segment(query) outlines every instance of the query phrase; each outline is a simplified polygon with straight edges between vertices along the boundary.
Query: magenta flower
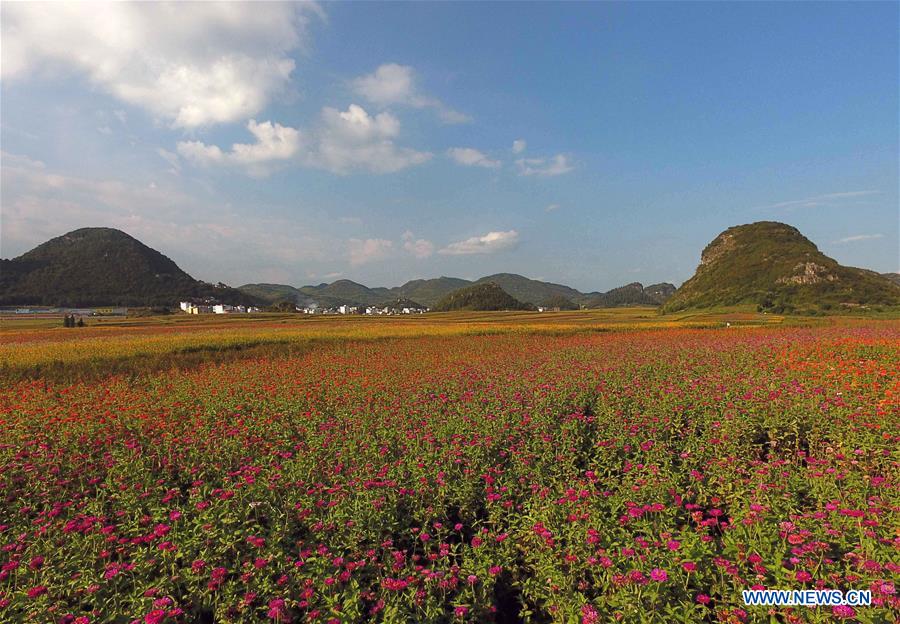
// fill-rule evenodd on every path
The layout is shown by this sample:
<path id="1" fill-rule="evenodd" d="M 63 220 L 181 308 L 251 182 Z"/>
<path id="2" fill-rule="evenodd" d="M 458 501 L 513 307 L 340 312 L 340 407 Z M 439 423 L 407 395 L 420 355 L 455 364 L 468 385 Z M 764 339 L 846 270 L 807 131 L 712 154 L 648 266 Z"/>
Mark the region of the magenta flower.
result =
<path id="1" fill-rule="evenodd" d="M 165 619 L 167 615 L 166 611 L 161 609 L 156 609 L 151 611 L 145 615 L 144 620 L 145 624 L 161 624 Z"/>
<path id="2" fill-rule="evenodd" d="M 38 585 L 28 590 L 27 595 L 29 599 L 35 599 L 44 594 L 47 593 L 47 587 L 42 585 Z"/>
<path id="3" fill-rule="evenodd" d="M 834 616 L 840 619 L 844 619 L 851 618 L 855 616 L 855 610 L 848 605 L 837 605 L 832 608 L 832 612 Z"/>
<path id="4" fill-rule="evenodd" d="M 650 574 L 651 579 L 657 582 L 664 582 L 668 580 L 668 576 L 666 571 L 662 569 L 658 568 L 654 568 Z"/>

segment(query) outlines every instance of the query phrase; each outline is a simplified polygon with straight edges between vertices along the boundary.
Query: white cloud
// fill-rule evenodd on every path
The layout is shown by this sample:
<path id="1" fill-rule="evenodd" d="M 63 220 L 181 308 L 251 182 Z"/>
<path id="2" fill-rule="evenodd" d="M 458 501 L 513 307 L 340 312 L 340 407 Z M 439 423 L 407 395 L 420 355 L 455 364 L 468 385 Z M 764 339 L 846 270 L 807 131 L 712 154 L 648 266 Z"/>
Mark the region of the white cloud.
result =
<path id="1" fill-rule="evenodd" d="M 525 151 L 527 144 L 524 139 L 518 139 L 513 141 L 511 150 L 515 154 L 519 154 Z"/>
<path id="2" fill-rule="evenodd" d="M 477 166 L 487 168 L 497 168 L 501 166 L 501 162 L 497 160 L 493 160 L 478 150 L 473 148 L 466 148 L 456 147 L 450 148 L 447 152 L 448 156 L 460 165 L 469 166 Z"/>
<path id="3" fill-rule="evenodd" d="M 415 235 L 410 231 L 407 230 L 402 236 L 404 249 L 417 258 L 426 258 L 431 256 L 434 252 L 434 243 L 425 239 L 415 239 Z"/>
<path id="4" fill-rule="evenodd" d="M 884 235 L 879 233 L 880 234 L 866 234 L 850 236 L 836 240 L 833 243 L 840 244 L 870 240 L 880 239 L 884 237 Z"/>
<path id="5" fill-rule="evenodd" d="M 470 117 L 446 106 L 440 100 L 419 93 L 415 84 L 415 73 L 412 67 L 391 63 L 379 65 L 373 73 L 353 79 L 350 84 L 352 89 L 370 102 L 378 106 L 402 105 L 417 108 L 432 108 L 436 110 L 443 121 L 450 124 L 466 123 L 472 121 Z"/>
<path id="6" fill-rule="evenodd" d="M 189 128 L 244 119 L 263 109 L 273 96 L 284 88 L 295 67 L 289 53 L 304 46 L 308 38 L 305 30 L 313 13 L 325 17 L 321 8 L 313 3 L 257 3 L 72 2 L 66 3 L 2 3 L 2 79 L 6 80 L 70 70 L 85 76 L 92 84 L 120 100 L 146 110 L 176 127 Z"/>
<path id="7" fill-rule="evenodd" d="M 353 170 L 361 170 L 377 173 L 390 173 L 427 162 L 433 154 L 395 145 L 393 139 L 400 133 L 400 121 L 387 111 L 371 116 L 360 106 L 352 103 L 345 112 L 330 108 L 323 109 L 321 124 L 316 133 L 316 144 L 306 156 L 306 164 L 336 173 L 346 173 Z"/>
<path id="8" fill-rule="evenodd" d="M 801 208 L 809 208 L 823 206 L 833 205 L 844 200 L 868 196 L 881 193 L 872 189 L 862 191 L 853 191 L 832 193 L 819 195 L 796 200 L 785 201 L 763 206 L 758 206 L 753 209 L 757 210 L 771 210 Z"/>
<path id="9" fill-rule="evenodd" d="M 516 230 L 508 231 L 492 231 L 482 236 L 472 237 L 462 241 L 452 243 L 439 251 L 440 254 L 449 255 L 460 255 L 487 254 L 513 248 L 518 244 L 519 236 Z"/>
<path id="10" fill-rule="evenodd" d="M 560 207 L 560 205 L 556 203 L 555 203 L 547 205 L 544 211 L 549 213 L 552 212 L 557 211 Z"/>
<path id="11" fill-rule="evenodd" d="M 177 143 L 177 151 L 183 157 L 203 166 L 216 165 L 236 165 L 245 167 L 254 175 L 263 175 L 269 171 L 267 166 L 274 162 L 289 160 L 299 153 L 301 146 L 301 134 L 297 129 L 270 122 L 258 123 L 254 120 L 250 120 L 247 125 L 249 131 L 256 139 L 255 143 L 248 144 L 234 143 L 229 152 L 223 152 L 218 146 L 205 144 L 198 141 L 185 141 Z"/>
<path id="12" fill-rule="evenodd" d="M 536 158 L 520 159 L 516 161 L 520 175 L 525 176 L 535 175 L 548 177 L 561 175 L 572 171 L 574 167 L 569 157 L 564 154 L 558 154 L 550 158 Z"/>
<path id="13" fill-rule="evenodd" d="M 348 241 L 348 248 L 350 264 L 356 266 L 383 259 L 389 255 L 393 247 L 392 241 L 384 239 L 357 239 L 353 238 Z"/>
<path id="14" fill-rule="evenodd" d="M 257 123 L 251 119 L 247 127 L 257 140 L 251 144 L 234 144 L 229 151 L 197 141 L 182 141 L 177 144 L 178 154 L 200 165 L 242 165 L 253 175 L 266 175 L 276 163 L 292 160 L 298 165 L 322 169 L 339 174 L 355 171 L 366 171 L 379 174 L 392 173 L 431 160 L 432 154 L 396 145 L 394 139 L 400 134 L 400 121 L 387 111 L 370 116 L 360 105 L 351 104 L 345 112 L 329 107 L 323 108 L 318 125 L 306 132 L 271 122 Z"/>

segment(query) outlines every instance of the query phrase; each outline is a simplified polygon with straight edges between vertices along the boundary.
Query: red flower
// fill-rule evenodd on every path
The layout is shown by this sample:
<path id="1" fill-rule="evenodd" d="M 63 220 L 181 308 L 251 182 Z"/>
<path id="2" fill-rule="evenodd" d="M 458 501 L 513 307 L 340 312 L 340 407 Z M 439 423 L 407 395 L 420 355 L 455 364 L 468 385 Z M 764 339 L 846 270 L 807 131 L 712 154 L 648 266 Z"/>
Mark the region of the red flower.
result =
<path id="1" fill-rule="evenodd" d="M 145 624 L 161 624 L 165 619 L 167 615 L 166 611 L 161 609 L 156 609 L 151 611 L 145 615 L 144 620 Z"/>
<path id="2" fill-rule="evenodd" d="M 40 585 L 32 588 L 28 590 L 27 595 L 29 599 L 35 599 L 44 594 L 48 591 L 46 586 Z"/>

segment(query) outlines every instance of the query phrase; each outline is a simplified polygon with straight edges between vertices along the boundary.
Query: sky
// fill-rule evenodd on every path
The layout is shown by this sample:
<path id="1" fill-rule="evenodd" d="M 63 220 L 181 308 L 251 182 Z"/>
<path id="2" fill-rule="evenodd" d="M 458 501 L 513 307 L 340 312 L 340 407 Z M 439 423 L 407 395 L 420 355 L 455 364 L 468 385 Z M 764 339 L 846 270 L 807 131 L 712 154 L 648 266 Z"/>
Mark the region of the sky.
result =
<path id="1" fill-rule="evenodd" d="M 884 272 L 900 270 L 900 66 L 900 3 L 296 3 L 60 4 L 3 2 L 0 54 L 0 256 L 14 257 L 50 238 L 87 225 L 119 228 L 165 254 L 196 278 L 235 285 L 260 281 L 300 286 L 346 278 L 374 286 L 397 286 L 410 279 L 514 272 L 591 292 L 635 281 L 680 283 L 692 275 L 704 246 L 726 227 L 762 220 L 789 222 L 839 262 Z"/>

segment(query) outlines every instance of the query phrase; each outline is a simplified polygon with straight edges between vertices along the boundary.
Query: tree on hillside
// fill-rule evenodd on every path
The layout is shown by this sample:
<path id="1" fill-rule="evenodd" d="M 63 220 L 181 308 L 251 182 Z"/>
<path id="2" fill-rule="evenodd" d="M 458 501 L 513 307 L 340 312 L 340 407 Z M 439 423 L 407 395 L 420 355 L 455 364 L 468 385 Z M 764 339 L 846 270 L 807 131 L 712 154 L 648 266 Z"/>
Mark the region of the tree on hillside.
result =
<path id="1" fill-rule="evenodd" d="M 546 300 L 543 307 L 553 310 L 575 310 L 579 309 L 579 306 L 567 298 L 562 295 L 555 295 Z"/>

